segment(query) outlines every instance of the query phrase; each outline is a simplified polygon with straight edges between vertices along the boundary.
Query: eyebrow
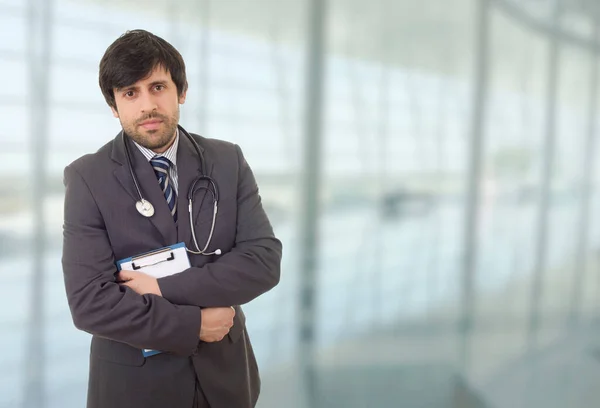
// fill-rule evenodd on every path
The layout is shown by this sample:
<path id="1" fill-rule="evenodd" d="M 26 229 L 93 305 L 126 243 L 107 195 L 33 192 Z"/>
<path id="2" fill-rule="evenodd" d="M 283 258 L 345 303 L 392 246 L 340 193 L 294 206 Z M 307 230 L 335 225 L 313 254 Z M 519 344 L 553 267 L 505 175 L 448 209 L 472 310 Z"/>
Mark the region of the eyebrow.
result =
<path id="1" fill-rule="evenodd" d="M 166 81 L 164 80 L 157 80 L 150 83 L 150 87 L 152 87 L 156 85 L 165 85 L 166 83 Z"/>
<path id="2" fill-rule="evenodd" d="M 119 92 L 123 92 L 131 90 L 138 90 L 139 88 L 139 86 L 133 85 L 129 86 L 128 86 L 120 88 L 116 88 L 116 91 Z M 158 80 L 151 82 L 148 87 L 152 87 L 158 85 L 165 85 L 167 81 L 163 80 Z"/>

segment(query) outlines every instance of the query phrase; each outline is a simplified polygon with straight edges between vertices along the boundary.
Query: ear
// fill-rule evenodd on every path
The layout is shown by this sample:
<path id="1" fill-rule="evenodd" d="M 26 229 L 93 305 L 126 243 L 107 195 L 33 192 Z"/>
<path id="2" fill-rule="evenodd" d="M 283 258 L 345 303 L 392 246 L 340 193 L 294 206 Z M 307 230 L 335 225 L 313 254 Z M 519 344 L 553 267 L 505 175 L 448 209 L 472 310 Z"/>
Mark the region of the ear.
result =
<path id="1" fill-rule="evenodd" d="M 111 106 L 111 108 L 113 115 L 115 118 L 119 118 L 119 115 L 117 110 L 115 110 L 117 109 Z"/>
<path id="2" fill-rule="evenodd" d="M 187 91 L 188 90 L 184 90 L 181 95 L 180 95 L 178 99 L 179 103 L 180 104 L 184 104 L 185 102 Z"/>

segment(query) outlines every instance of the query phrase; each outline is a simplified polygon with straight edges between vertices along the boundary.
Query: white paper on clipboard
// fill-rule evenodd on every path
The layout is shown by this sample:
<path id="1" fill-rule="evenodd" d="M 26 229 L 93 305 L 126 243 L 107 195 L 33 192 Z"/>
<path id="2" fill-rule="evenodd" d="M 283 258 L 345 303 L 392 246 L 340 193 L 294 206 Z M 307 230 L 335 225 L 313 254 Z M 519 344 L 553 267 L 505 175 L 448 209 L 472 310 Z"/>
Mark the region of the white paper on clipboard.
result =
<path id="1" fill-rule="evenodd" d="M 158 279 L 159 278 L 172 275 L 183 271 L 191 267 L 185 246 L 183 242 L 177 244 L 155 250 L 142 254 L 121 260 L 117 262 L 117 267 L 119 271 L 124 270 L 139 271 L 145 273 Z M 148 357 L 161 353 L 161 351 L 148 349 L 142 349 L 143 356 Z"/>
<path id="2" fill-rule="evenodd" d="M 163 277 L 172 275 L 183 271 L 191 267 L 184 242 L 165 247 L 142 254 L 121 260 L 116 263 L 119 271 L 124 270 L 139 271 L 154 277 L 158 279 Z"/>

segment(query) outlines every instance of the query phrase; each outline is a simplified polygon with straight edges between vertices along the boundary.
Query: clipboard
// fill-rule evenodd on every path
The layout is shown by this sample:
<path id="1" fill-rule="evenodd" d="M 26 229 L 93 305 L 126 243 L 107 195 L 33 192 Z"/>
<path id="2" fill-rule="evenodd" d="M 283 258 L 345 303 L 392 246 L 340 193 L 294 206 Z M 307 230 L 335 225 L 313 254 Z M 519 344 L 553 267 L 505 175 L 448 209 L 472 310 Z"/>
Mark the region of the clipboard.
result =
<path id="1" fill-rule="evenodd" d="M 118 271 L 125 270 L 131 270 L 145 273 L 158 279 L 159 278 L 172 275 L 183 271 L 191 267 L 184 241 L 176 244 L 150 251 L 134 256 L 117 261 L 116 264 Z M 142 349 L 142 352 L 145 358 L 162 352 L 161 351 L 149 349 Z"/>
<path id="2" fill-rule="evenodd" d="M 172 275 L 183 271 L 191 267 L 185 246 L 185 243 L 181 242 L 174 245 L 168 246 L 117 261 L 117 267 L 119 271 L 124 270 L 130 270 L 143 272 L 158 279 L 159 278 Z"/>

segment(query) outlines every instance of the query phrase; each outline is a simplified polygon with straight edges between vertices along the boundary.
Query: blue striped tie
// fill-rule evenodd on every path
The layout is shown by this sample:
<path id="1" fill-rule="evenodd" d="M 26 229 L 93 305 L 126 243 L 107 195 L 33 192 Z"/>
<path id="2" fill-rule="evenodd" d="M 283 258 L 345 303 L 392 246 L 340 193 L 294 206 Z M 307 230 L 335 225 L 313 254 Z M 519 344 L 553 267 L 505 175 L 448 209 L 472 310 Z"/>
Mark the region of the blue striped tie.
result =
<path id="1" fill-rule="evenodd" d="M 177 211 L 176 213 L 177 205 L 177 195 L 172 184 L 172 182 L 169 176 L 169 169 L 171 165 L 170 160 L 162 156 L 157 156 L 149 160 L 153 168 L 161 189 L 164 195 L 171 213 L 176 223 L 177 219 Z"/>

